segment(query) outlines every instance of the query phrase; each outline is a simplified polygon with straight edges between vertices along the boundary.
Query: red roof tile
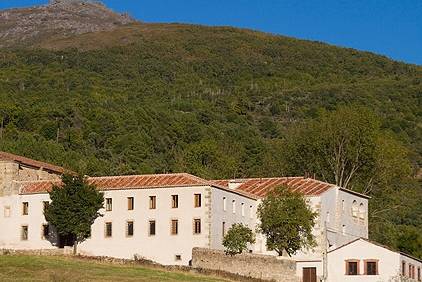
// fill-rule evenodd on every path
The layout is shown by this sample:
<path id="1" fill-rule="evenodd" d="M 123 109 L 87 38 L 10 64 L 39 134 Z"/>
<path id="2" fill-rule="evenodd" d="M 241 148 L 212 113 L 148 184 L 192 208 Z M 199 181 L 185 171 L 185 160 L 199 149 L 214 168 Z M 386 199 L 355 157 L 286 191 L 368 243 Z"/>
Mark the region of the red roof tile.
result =
<path id="1" fill-rule="evenodd" d="M 175 173 L 173 174 L 163 174 L 141 175 L 117 176 L 94 177 L 90 177 L 87 179 L 88 183 L 96 186 L 100 190 L 139 189 L 176 187 L 187 186 L 211 186 L 234 193 L 239 194 L 252 199 L 258 199 L 255 195 L 250 194 L 246 192 L 233 190 L 187 173 Z M 62 181 L 28 181 L 26 182 L 17 182 L 21 185 L 20 190 L 20 194 L 26 194 L 45 193 L 51 190 L 53 185 L 60 185 Z"/>
<path id="2" fill-rule="evenodd" d="M 43 162 L 20 156 L 5 152 L 0 151 L 0 160 L 11 161 L 16 162 L 21 164 L 39 169 L 41 169 L 52 172 L 58 174 L 62 174 L 66 170 L 62 167 Z"/>
<path id="3" fill-rule="evenodd" d="M 316 196 L 321 194 L 333 187 L 336 185 L 309 178 L 297 177 L 278 177 L 276 178 L 262 178 L 240 179 L 236 179 L 232 181 L 239 183 L 235 190 L 238 190 L 253 194 L 261 198 L 266 196 L 270 192 L 278 186 L 285 185 L 292 190 L 303 194 L 309 196 Z M 214 180 L 213 182 L 217 184 L 224 185 L 227 187 L 231 180 Z"/>

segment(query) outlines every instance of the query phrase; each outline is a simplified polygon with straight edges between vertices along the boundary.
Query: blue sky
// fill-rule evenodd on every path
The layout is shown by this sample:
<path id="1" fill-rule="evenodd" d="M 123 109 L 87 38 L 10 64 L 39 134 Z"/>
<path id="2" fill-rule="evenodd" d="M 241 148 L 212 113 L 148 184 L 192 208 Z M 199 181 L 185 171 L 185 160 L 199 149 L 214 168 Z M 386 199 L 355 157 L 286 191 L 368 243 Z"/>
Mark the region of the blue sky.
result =
<path id="1" fill-rule="evenodd" d="M 192 23 L 210 25 L 227 25 L 248 28 L 305 39 L 321 41 L 336 45 L 370 51 L 384 55 L 397 60 L 422 65 L 422 0 L 273 0 L 104 0 L 106 5 L 120 12 L 126 11 L 137 19 L 147 22 L 173 22 Z M 0 8 L 27 6 L 37 4 L 46 4 L 47 0 L 0 0 Z"/>

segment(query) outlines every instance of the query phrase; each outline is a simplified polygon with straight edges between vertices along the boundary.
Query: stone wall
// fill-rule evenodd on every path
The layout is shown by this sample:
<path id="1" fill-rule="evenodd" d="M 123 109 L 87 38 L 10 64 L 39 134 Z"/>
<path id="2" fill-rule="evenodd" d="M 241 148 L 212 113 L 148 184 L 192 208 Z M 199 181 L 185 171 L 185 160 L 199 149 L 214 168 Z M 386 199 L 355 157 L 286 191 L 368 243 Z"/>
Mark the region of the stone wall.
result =
<path id="1" fill-rule="evenodd" d="M 259 279 L 271 281 L 295 282 L 300 281 L 296 275 L 296 262 L 290 259 L 271 256 L 251 254 L 243 254 L 232 256 L 225 255 L 224 251 L 199 248 L 194 248 L 192 252 L 192 266 L 196 268 L 216 270 Z"/>
<path id="2" fill-rule="evenodd" d="M 65 247 L 67 248 L 55 249 L 46 249 L 28 250 L 24 250 L 4 249 L 0 249 L 0 255 L 27 255 L 48 256 L 59 256 L 72 255 L 73 250 L 72 247 Z"/>

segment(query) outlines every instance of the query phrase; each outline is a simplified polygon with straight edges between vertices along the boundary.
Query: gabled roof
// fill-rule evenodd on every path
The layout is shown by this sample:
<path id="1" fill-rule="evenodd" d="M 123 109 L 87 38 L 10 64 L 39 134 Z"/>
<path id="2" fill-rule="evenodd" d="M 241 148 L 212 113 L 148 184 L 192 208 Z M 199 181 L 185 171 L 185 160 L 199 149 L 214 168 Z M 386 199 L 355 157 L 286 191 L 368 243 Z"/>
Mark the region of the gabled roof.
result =
<path id="1" fill-rule="evenodd" d="M 272 191 L 277 187 L 281 185 L 285 185 L 291 189 L 292 191 L 301 193 L 307 196 L 317 196 L 332 188 L 336 187 L 336 185 L 324 182 L 314 179 L 310 178 L 298 177 L 276 177 L 272 178 L 254 178 L 244 179 L 222 180 L 213 180 L 214 183 L 228 187 L 230 183 L 235 183 L 239 185 L 234 189 L 241 191 L 253 194 L 260 198 L 265 197 L 268 193 Z"/>
<path id="2" fill-rule="evenodd" d="M 9 153 L 0 151 L 0 160 L 6 161 L 10 161 L 18 163 L 27 166 L 39 169 L 41 169 L 54 173 L 59 174 L 63 174 L 66 170 L 62 167 L 39 161 Z"/>
<path id="3" fill-rule="evenodd" d="M 256 199 L 255 196 L 245 192 L 239 191 L 234 191 L 223 186 L 218 185 L 196 176 L 186 173 L 174 173 L 170 174 L 159 174 L 139 175 L 117 176 L 91 177 L 86 178 L 88 183 L 96 186 L 101 191 L 115 190 L 134 189 L 169 188 L 173 187 L 192 186 L 210 186 L 244 196 L 252 199 Z M 20 194 L 30 194 L 45 193 L 51 190 L 53 185 L 60 185 L 62 181 L 23 181 L 17 183 L 20 184 Z"/>
<path id="4" fill-rule="evenodd" d="M 340 246 L 329 251 L 327 252 L 329 253 L 337 251 L 337 250 L 352 244 L 356 242 L 361 240 L 374 245 L 396 253 L 410 258 L 418 261 L 422 263 L 422 259 L 412 256 L 403 252 L 397 251 L 390 247 L 383 245 L 379 243 L 365 238 L 359 237 Z"/>

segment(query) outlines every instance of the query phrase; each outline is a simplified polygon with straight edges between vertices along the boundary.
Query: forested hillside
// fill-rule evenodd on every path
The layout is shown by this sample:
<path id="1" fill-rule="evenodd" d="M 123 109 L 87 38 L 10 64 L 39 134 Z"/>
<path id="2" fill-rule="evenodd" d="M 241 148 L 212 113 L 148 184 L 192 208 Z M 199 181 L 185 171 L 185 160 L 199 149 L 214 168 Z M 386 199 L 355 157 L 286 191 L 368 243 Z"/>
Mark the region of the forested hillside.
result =
<path id="1" fill-rule="evenodd" d="M 226 27 L 209 27 L 173 24 L 151 24 L 135 23 L 104 32 L 83 34 L 68 38 L 45 38 L 29 48 L 9 48 L 0 51 L 0 149 L 57 164 L 91 175 L 103 175 L 186 171 L 209 179 L 216 178 L 280 176 L 291 174 L 283 162 L 283 141 L 288 128 L 317 117 L 322 109 L 331 111 L 342 105 L 357 105 L 369 107 L 381 120 L 383 129 L 389 131 L 407 147 L 415 172 L 422 163 L 422 67 L 396 62 L 374 54 L 307 41 Z M 416 217 L 408 221 L 396 214 L 394 220 L 418 230 L 422 211 L 416 211 Z"/>

